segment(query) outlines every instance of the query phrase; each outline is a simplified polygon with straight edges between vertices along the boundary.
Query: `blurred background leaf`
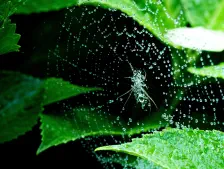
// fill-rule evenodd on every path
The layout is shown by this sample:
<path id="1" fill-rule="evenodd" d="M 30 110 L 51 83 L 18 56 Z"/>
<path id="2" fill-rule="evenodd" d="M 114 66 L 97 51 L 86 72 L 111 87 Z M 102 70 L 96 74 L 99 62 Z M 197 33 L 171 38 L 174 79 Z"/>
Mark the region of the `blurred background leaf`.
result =
<path id="1" fill-rule="evenodd" d="M 205 0 L 207 1 L 201 0 L 181 0 L 184 12 L 188 21 L 189 21 L 192 27 L 196 27 L 200 26 L 208 29 L 219 30 L 220 30 L 224 31 L 224 0 Z"/>
<path id="2" fill-rule="evenodd" d="M 205 66 L 201 68 L 191 67 L 188 68 L 188 71 L 193 74 L 201 76 L 205 76 L 210 78 L 211 77 L 216 78 L 220 78 L 224 79 L 224 62 L 220 63 L 219 65 L 209 66 Z"/>
<path id="3" fill-rule="evenodd" d="M 1 71 L 0 74 L 0 143 L 12 140 L 32 129 L 32 128 L 37 122 L 38 117 L 39 113 L 41 113 L 43 109 L 41 104 L 43 100 L 43 82 L 36 78 L 16 72 Z"/>

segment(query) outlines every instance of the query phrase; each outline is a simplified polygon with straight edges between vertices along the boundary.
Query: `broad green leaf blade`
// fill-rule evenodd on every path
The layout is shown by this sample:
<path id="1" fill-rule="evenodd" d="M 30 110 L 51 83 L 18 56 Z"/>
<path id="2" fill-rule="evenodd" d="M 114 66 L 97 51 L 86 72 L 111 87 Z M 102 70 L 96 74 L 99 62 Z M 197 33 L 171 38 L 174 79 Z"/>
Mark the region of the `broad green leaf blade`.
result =
<path id="1" fill-rule="evenodd" d="M 155 0 L 148 1 L 142 0 L 138 1 L 132 0 L 108 0 L 104 1 L 100 0 L 70 0 L 65 2 L 60 0 L 50 1 L 46 2 L 45 0 L 27 0 L 26 4 L 17 9 L 17 13 L 22 13 L 27 14 L 35 12 L 39 12 L 55 10 L 63 8 L 72 6 L 89 5 L 99 6 L 105 8 L 111 8 L 122 11 L 142 25 L 156 36 L 165 42 L 167 42 L 163 36 L 167 29 L 172 29 L 178 27 L 186 26 L 186 22 L 181 11 L 181 6 L 180 1 L 174 0 L 166 0 L 162 2 Z"/>
<path id="2" fill-rule="evenodd" d="M 181 28 L 173 29 L 169 30 L 165 36 L 166 38 L 174 44 L 178 46 L 182 46 L 182 47 L 191 49 L 196 50 L 203 50 L 208 51 L 219 52 L 224 50 L 224 31 L 217 31 L 206 29 L 201 27 L 198 27 L 194 28 Z"/>
<path id="3" fill-rule="evenodd" d="M 18 45 L 17 44 L 20 38 L 20 35 L 15 33 L 16 29 L 16 25 L 15 24 L 11 24 L 9 20 L 5 22 L 0 29 L 0 55 L 5 54 L 11 52 L 19 51 L 20 46 Z"/>
<path id="4" fill-rule="evenodd" d="M 42 85 L 43 84 L 41 80 L 16 72 L 1 71 L 0 74 L 0 143 L 2 143 L 14 139 L 28 131 L 37 123 L 38 116 L 42 109 L 41 103 L 42 103 L 43 90 Z"/>
<path id="5" fill-rule="evenodd" d="M 78 86 L 70 83 L 61 79 L 55 78 L 49 78 L 45 80 L 45 93 L 44 98 L 43 105 L 47 105 L 55 102 L 70 98 L 71 97 L 90 92 L 99 90 L 103 90 L 100 88 L 90 88 Z"/>
<path id="6" fill-rule="evenodd" d="M 224 79 L 224 62 L 220 63 L 219 65 L 213 66 L 205 66 L 201 68 L 199 68 L 189 67 L 188 70 L 190 73 L 197 75 L 211 77 L 216 78 L 220 78 Z"/>
<path id="7" fill-rule="evenodd" d="M 209 131 L 186 129 L 182 130 L 178 129 L 167 129 L 161 132 L 156 132 L 153 134 L 146 134 L 141 138 L 137 138 L 132 140 L 132 142 L 119 145 L 115 145 L 100 147 L 96 149 L 96 151 L 103 150 L 109 150 L 126 153 L 130 155 L 136 156 L 153 163 L 164 168 L 174 169 L 181 168 L 190 168 L 194 169 L 201 168 L 207 169 L 216 168 L 224 168 L 224 133 L 217 131 Z"/>
<path id="8" fill-rule="evenodd" d="M 200 26 L 204 27 L 209 29 L 220 30 L 224 31 L 224 0 L 181 0 L 183 5 L 183 9 L 184 9 L 187 20 L 189 21 L 191 25 L 195 27 Z"/>
<path id="9" fill-rule="evenodd" d="M 117 124 L 119 123 L 113 124 L 115 120 L 108 115 L 107 115 L 102 112 L 97 112 L 88 108 L 78 108 L 73 110 L 73 111 L 63 115 L 47 114 L 41 114 L 41 128 L 42 142 L 36 154 L 38 154 L 52 146 L 56 146 L 60 144 L 65 143 L 89 136 L 99 135 L 120 134 L 122 133 L 122 128 Z"/>

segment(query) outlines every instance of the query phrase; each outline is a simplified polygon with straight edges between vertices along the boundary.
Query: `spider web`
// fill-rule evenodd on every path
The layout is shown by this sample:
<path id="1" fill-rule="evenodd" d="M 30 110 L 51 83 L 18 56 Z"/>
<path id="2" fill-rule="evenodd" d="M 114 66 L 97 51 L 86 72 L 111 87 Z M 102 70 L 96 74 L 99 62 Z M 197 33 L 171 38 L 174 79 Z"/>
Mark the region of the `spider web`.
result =
<path id="1" fill-rule="evenodd" d="M 160 112 L 162 118 L 166 120 L 171 126 L 182 127 L 190 127 L 197 128 L 200 123 L 200 128 L 211 128 L 223 130 L 223 118 L 221 117 L 223 110 L 224 96 L 222 87 L 223 81 L 216 79 L 200 78 L 196 79 L 187 85 L 184 81 L 186 74 L 180 72 L 179 76 L 181 80 L 177 82 L 173 80 L 173 70 L 184 70 L 183 66 L 187 64 L 182 54 L 177 52 L 172 53 L 172 49 L 162 43 L 149 32 L 125 14 L 115 10 L 107 10 L 97 7 L 84 6 L 69 8 L 64 12 L 63 17 L 60 21 L 61 26 L 55 48 L 49 51 L 48 76 L 55 75 L 69 81 L 74 84 L 89 87 L 101 87 L 105 91 L 84 95 L 77 98 L 67 100 L 63 102 L 62 107 L 63 112 L 66 112 L 73 107 L 78 107 L 87 106 L 92 107 L 96 110 L 102 110 L 111 115 L 115 116 L 118 122 L 121 118 L 127 123 L 134 123 L 138 124 L 141 119 L 150 118 L 152 114 Z M 127 102 L 128 94 L 123 96 L 118 99 L 117 98 L 126 92 L 131 89 L 132 81 L 126 77 L 130 77 L 134 74 L 126 60 L 130 62 L 134 69 L 146 72 L 146 83 L 148 87 L 147 92 L 160 109 L 158 110 L 153 106 L 142 110 L 141 105 L 137 103 L 133 94 Z M 96 147 L 105 145 L 111 143 L 119 143 L 127 141 L 125 137 L 117 139 L 113 135 L 109 139 L 105 139 L 91 137 L 82 142 L 84 147 L 91 153 Z M 221 56 L 214 59 L 211 53 L 203 53 L 196 66 L 213 65 L 221 61 Z M 104 164 L 106 168 L 114 168 L 113 164 Z M 183 64 L 179 65 L 174 57 L 177 57 Z M 124 110 L 121 109 L 127 100 Z M 144 127 L 143 123 L 139 124 Z M 172 110 L 172 114 L 168 113 Z M 100 159 L 101 156 L 96 156 Z"/>

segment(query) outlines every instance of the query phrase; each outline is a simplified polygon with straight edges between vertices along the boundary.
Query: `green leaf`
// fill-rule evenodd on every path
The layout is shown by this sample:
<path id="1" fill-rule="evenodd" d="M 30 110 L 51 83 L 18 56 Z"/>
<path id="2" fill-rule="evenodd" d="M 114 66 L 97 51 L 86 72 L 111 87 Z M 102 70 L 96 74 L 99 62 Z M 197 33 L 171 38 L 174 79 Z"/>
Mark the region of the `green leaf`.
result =
<path id="1" fill-rule="evenodd" d="M 121 127 L 117 124 L 119 123 L 113 124 L 114 119 L 107 115 L 101 112 L 97 112 L 88 108 L 77 108 L 67 113 L 63 113 L 63 115 L 57 114 L 59 115 L 53 114 L 41 114 L 41 127 L 42 143 L 38 149 L 37 154 L 38 154 L 50 147 L 78 139 L 83 138 L 87 136 L 102 135 L 117 134 L 121 134 Z"/>
<path id="2" fill-rule="evenodd" d="M 19 0 L 14 0 L 13 2 L 8 0 L 1 0 L 0 3 L 0 16 L 2 16 L 2 19 L 6 19 L 14 13 L 19 5 L 21 5 L 21 1 L 20 3 Z"/>
<path id="3" fill-rule="evenodd" d="M 110 154 L 110 156 L 108 157 L 104 157 L 100 156 L 99 161 L 100 159 L 101 163 L 115 163 L 120 164 L 123 168 L 127 168 L 144 169 L 162 169 L 161 167 L 157 166 L 151 162 L 148 161 L 144 159 L 137 157 L 125 154 L 126 155 L 120 154 Z"/>
<path id="4" fill-rule="evenodd" d="M 9 16 L 13 14 L 16 8 L 17 3 L 14 4 L 10 1 L 2 0 L 0 3 L 0 55 L 11 52 L 18 51 L 20 47 L 21 46 L 17 45 L 18 42 L 20 38 L 20 35 L 15 33 L 16 29 L 16 25 L 11 23 Z"/>
<path id="5" fill-rule="evenodd" d="M 14 139 L 28 131 L 37 123 L 38 115 L 42 110 L 41 102 L 42 102 L 43 91 L 42 84 L 43 84 L 41 80 L 16 72 L 1 71 L 0 74 L 0 132 L 0 143 L 2 143 Z"/>
<path id="6" fill-rule="evenodd" d="M 139 1 L 133 0 L 109 0 L 105 1 L 99 0 L 72 0 L 64 2 L 60 0 L 47 2 L 47 4 L 45 0 L 27 0 L 26 4 L 20 7 L 17 11 L 17 13 L 22 13 L 27 14 L 35 12 L 41 12 L 46 11 L 57 10 L 62 8 L 69 7 L 74 5 L 78 6 L 83 5 L 90 5 L 99 6 L 105 8 L 111 8 L 122 11 L 142 25 L 151 32 L 165 42 L 168 42 L 163 36 L 168 29 L 172 29 L 177 27 L 181 27 L 186 25 L 185 19 L 181 13 L 181 6 L 180 1 L 174 0 L 166 0 L 162 2 L 156 0 L 148 1 L 143 0 Z"/>
<path id="7" fill-rule="evenodd" d="M 153 163 L 158 166 L 165 168 L 173 169 L 180 168 L 190 168 L 194 169 L 201 168 L 207 169 L 214 168 L 224 168 L 224 136 L 223 132 L 215 131 L 209 131 L 186 129 L 181 130 L 179 129 L 167 129 L 161 132 L 156 132 L 153 134 L 146 134 L 141 138 L 136 138 L 132 140 L 132 142 L 119 145 L 115 145 L 100 147 L 96 149 L 96 151 L 103 150 L 109 150 L 113 151 L 126 153 L 130 155 L 136 156 Z"/>
<path id="8" fill-rule="evenodd" d="M 24 4 L 17 9 L 16 13 L 19 14 L 27 14 L 36 13 L 47 12 L 51 11 L 60 10 L 60 9 L 70 7 L 77 4 L 79 0 L 68 0 L 64 1 L 60 0 L 47 0 L 49 1 L 43 0 L 23 0 Z"/>
<path id="9" fill-rule="evenodd" d="M 169 30 L 165 36 L 166 38 L 174 44 L 178 46 L 182 46 L 182 47 L 191 49 L 196 50 L 201 50 L 217 52 L 224 50 L 224 32 L 222 31 L 216 31 L 199 27 L 195 27 L 197 28 L 181 28 L 173 29 Z"/>
<path id="10" fill-rule="evenodd" d="M 190 73 L 197 75 L 211 77 L 216 78 L 220 78 L 224 79 L 224 62 L 220 63 L 219 65 L 213 66 L 205 66 L 201 68 L 189 67 L 188 70 Z"/>
<path id="11" fill-rule="evenodd" d="M 70 83 L 61 79 L 57 78 L 49 78 L 45 80 L 45 93 L 44 98 L 43 105 L 47 105 L 55 102 L 70 98 L 71 97 L 90 92 L 99 90 L 103 90 L 100 88 L 90 88 L 78 86 Z"/>
<path id="12" fill-rule="evenodd" d="M 63 113 L 63 115 L 60 114 L 60 112 L 52 114 L 41 114 L 41 118 L 42 142 L 36 154 L 38 154 L 47 149 L 53 146 L 56 146 L 60 144 L 65 143 L 89 136 L 110 135 L 131 135 L 140 133 L 145 131 L 146 132 L 153 129 L 157 129 L 165 125 L 163 121 L 160 124 L 161 116 L 160 119 L 154 117 L 146 119 L 139 124 L 139 123 L 132 125 L 127 125 L 122 119 L 118 119 L 114 117 L 99 110 L 93 110 L 96 108 L 77 108 L 69 112 Z M 144 127 L 140 124 L 144 123 Z"/>
<path id="13" fill-rule="evenodd" d="M 19 51 L 20 46 L 18 45 L 17 44 L 20 38 L 20 35 L 15 33 L 16 29 L 16 25 L 9 22 L 11 21 L 7 20 L 2 26 L 0 29 L 0 55 L 5 54 L 11 52 Z"/>
<path id="14" fill-rule="evenodd" d="M 184 9 L 187 20 L 189 21 L 191 25 L 195 27 L 200 26 L 210 29 L 219 30 L 224 30 L 224 0 L 182 0 L 183 8 Z"/>

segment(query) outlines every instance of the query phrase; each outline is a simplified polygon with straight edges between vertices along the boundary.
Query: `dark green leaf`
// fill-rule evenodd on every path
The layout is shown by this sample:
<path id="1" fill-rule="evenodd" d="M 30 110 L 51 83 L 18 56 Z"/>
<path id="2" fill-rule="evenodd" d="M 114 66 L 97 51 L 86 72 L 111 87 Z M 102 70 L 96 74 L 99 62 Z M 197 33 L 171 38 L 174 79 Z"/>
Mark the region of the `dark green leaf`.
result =
<path id="1" fill-rule="evenodd" d="M 19 5 L 21 5 L 19 1 L 18 3 L 19 0 L 13 0 L 13 2 L 8 0 L 1 0 L 0 3 L 0 16 L 2 16 L 2 18 L 6 19 L 14 13 Z"/>
<path id="2" fill-rule="evenodd" d="M 18 45 L 17 44 L 20 38 L 20 35 L 15 33 L 16 29 L 16 25 L 9 22 L 11 21 L 7 20 L 2 26 L 0 29 L 0 55 L 11 52 L 18 51 L 19 51 L 20 46 Z"/>
<path id="3" fill-rule="evenodd" d="M 17 45 L 18 42 L 20 38 L 20 35 L 15 33 L 16 29 L 16 25 L 11 23 L 9 16 L 13 14 L 16 9 L 16 6 L 18 2 L 14 4 L 11 1 L 3 0 L 1 1 L 0 2 L 0 55 L 11 52 L 18 51 L 20 47 L 21 46 Z"/>
<path id="4" fill-rule="evenodd" d="M 183 8 L 185 12 L 187 19 L 190 23 L 193 27 L 200 26 L 210 29 L 219 30 L 224 30 L 224 0 L 182 0 Z"/>
<path id="5" fill-rule="evenodd" d="M 36 124 L 39 114 L 42 110 L 42 105 L 41 107 L 43 93 L 42 86 L 43 84 L 41 80 L 16 72 L 11 72 L 1 71 L 0 74 L 0 143 L 14 139 L 28 131 Z"/>
<path id="6" fill-rule="evenodd" d="M 130 155 L 136 156 L 153 163 L 164 168 L 172 169 L 181 168 L 192 168 L 196 169 L 202 168 L 206 169 L 217 168 L 224 168 L 224 136 L 223 132 L 215 131 L 209 131 L 186 129 L 182 130 L 178 129 L 167 129 L 162 132 L 156 132 L 153 134 L 147 134 L 140 138 L 133 139 L 132 142 L 119 145 L 115 145 L 100 147 L 96 149 L 96 151 L 103 150 L 109 150 L 126 153 Z"/>
<path id="7" fill-rule="evenodd" d="M 74 85 L 66 81 L 61 80 L 63 79 L 53 78 L 49 78 L 45 80 L 45 93 L 44 98 L 43 105 L 47 105 L 55 102 L 70 98 L 71 97 L 76 96 L 80 94 L 86 93 L 99 90 L 103 90 L 100 88 L 90 88 Z"/>

